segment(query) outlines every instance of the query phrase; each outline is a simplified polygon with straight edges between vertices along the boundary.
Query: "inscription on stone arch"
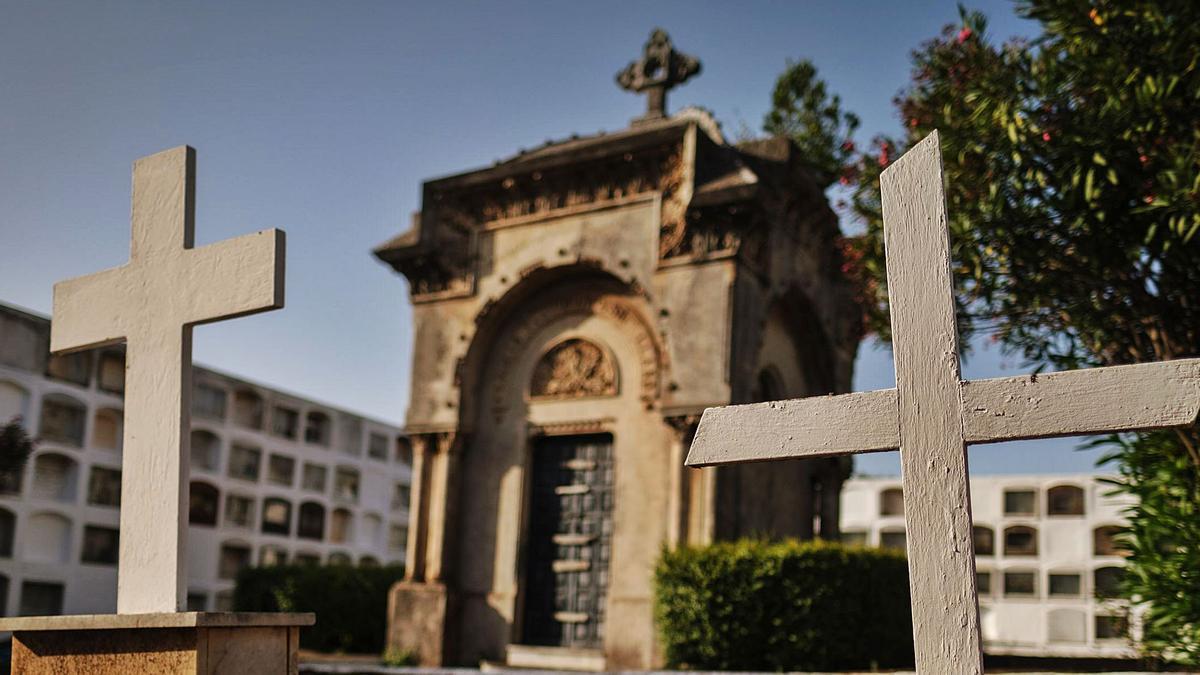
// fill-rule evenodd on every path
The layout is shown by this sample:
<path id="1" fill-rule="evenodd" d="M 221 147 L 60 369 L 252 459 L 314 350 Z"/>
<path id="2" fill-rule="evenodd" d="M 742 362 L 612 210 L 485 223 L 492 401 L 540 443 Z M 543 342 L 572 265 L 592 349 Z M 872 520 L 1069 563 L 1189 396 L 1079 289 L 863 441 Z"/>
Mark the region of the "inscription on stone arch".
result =
<path id="1" fill-rule="evenodd" d="M 575 398 L 597 396 L 609 396 L 617 394 L 617 370 L 612 358 L 605 349 L 589 341 L 578 338 L 571 338 L 558 343 L 542 355 L 534 369 L 530 387 L 530 397 L 535 398 Z"/>

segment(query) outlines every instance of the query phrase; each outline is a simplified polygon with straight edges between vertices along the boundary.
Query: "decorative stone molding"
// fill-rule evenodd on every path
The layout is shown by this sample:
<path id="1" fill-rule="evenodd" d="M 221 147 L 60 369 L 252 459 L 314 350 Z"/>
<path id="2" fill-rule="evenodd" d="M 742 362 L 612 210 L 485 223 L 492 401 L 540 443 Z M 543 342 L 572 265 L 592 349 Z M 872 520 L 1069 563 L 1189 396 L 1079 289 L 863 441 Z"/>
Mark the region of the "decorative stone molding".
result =
<path id="1" fill-rule="evenodd" d="M 528 424 L 528 437 L 596 434 L 610 432 L 616 421 L 612 418 L 602 418 L 598 419 L 544 424 Z"/>
<path id="2" fill-rule="evenodd" d="M 464 297 L 473 293 L 475 278 L 473 270 L 473 261 L 463 258 L 441 259 L 440 264 L 428 261 L 424 264 L 414 264 L 404 271 L 409 280 L 413 302 L 427 302 L 455 297 Z"/>
<path id="3" fill-rule="evenodd" d="M 608 294 L 598 295 L 571 295 L 559 301 L 550 302 L 522 317 L 497 346 L 495 364 L 511 364 L 517 362 L 520 353 L 527 348 L 534 335 L 547 325 L 563 317 L 574 315 L 594 315 L 609 319 L 626 328 L 637 343 L 641 370 L 641 398 L 647 409 L 653 408 L 659 399 L 661 375 L 666 366 L 665 350 L 661 349 L 650 322 L 623 297 Z M 496 375 L 492 388 L 493 413 L 499 420 L 511 405 L 503 391 L 505 377 Z"/>
<path id="4" fill-rule="evenodd" d="M 464 434 L 456 430 L 447 429 L 443 430 L 414 430 L 409 432 L 408 439 L 414 453 L 423 453 L 427 456 L 434 454 L 458 452 L 463 446 Z"/>
<path id="5" fill-rule="evenodd" d="M 688 443 L 694 435 L 700 420 L 701 413 L 688 413 L 682 414 L 664 416 L 664 421 L 670 426 L 677 436 Z"/>
<path id="6" fill-rule="evenodd" d="M 666 258 L 683 240 L 687 229 L 687 205 L 683 200 L 681 192 L 684 181 L 685 168 L 681 153 L 672 153 L 664 162 L 659 186 L 662 196 L 660 223 L 659 252 L 660 259 Z"/>
<path id="7" fill-rule="evenodd" d="M 550 348 L 539 360 L 534 370 L 530 388 L 530 397 L 536 399 L 569 399 L 599 396 L 611 396 L 617 394 L 617 371 L 615 363 L 606 350 L 592 342 L 579 338 L 569 338 Z"/>
<path id="8" fill-rule="evenodd" d="M 684 453 L 691 443 L 695 436 L 699 424 L 701 413 L 687 413 L 681 414 L 665 415 L 663 419 L 672 430 L 674 437 L 681 445 L 684 449 Z"/>
<path id="9" fill-rule="evenodd" d="M 408 278 L 410 285 L 410 294 L 414 303 L 429 302 L 444 299 L 469 296 L 475 292 L 476 233 L 467 224 L 448 221 L 446 227 L 429 227 L 426 233 L 426 225 L 436 224 L 436 208 L 428 208 L 430 218 L 425 218 L 422 213 L 415 214 L 409 231 L 376 249 L 376 255 Z"/>
<path id="10" fill-rule="evenodd" d="M 690 210 L 687 215 L 687 227 L 680 226 L 676 237 L 668 243 L 666 235 L 666 224 L 664 220 L 664 235 L 660 240 L 660 259 L 687 260 L 719 258 L 738 255 L 753 268 L 761 272 L 766 271 L 766 233 L 770 227 L 756 214 L 748 208 L 724 206 Z"/>
<path id="11" fill-rule="evenodd" d="M 662 195 L 660 247 L 661 256 L 678 244 L 686 228 L 685 214 L 687 207 L 682 194 L 685 172 L 682 143 L 674 142 L 643 151 L 581 164 L 553 172 L 532 171 L 469 190 L 460 189 L 433 193 L 426 209 L 432 221 L 442 225 L 438 230 L 452 230 L 462 233 L 505 226 L 508 221 L 524 222 L 533 217 L 548 217 L 575 212 L 582 206 L 600 204 L 658 192 Z M 440 267 L 462 271 L 466 266 L 453 261 L 470 248 L 463 245 L 437 251 L 439 257 L 449 261 Z M 418 284 L 414 283 L 413 288 L 416 294 Z"/>

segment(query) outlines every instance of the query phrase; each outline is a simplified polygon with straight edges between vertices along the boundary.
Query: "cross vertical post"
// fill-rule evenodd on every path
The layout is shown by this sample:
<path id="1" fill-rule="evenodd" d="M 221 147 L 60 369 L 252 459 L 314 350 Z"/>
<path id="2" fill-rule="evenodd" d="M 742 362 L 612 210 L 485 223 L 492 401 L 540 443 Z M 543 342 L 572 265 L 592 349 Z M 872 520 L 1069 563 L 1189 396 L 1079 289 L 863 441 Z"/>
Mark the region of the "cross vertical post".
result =
<path id="1" fill-rule="evenodd" d="M 937 132 L 920 142 L 880 178 L 897 393 L 901 470 L 905 496 L 906 548 L 908 553 L 916 665 L 925 672 L 982 672 L 966 448 L 961 417 L 959 347 L 955 315 L 943 180 Z"/>
<path id="2" fill-rule="evenodd" d="M 50 350 L 57 354 L 126 341 L 125 411 L 118 579 L 118 614 L 182 611 L 187 606 L 186 537 L 188 506 L 192 327 L 197 324 L 283 307 L 284 232 L 269 230 L 194 249 L 195 150 L 184 146 L 139 159 L 133 169 L 131 256 L 127 265 L 55 284 Z"/>

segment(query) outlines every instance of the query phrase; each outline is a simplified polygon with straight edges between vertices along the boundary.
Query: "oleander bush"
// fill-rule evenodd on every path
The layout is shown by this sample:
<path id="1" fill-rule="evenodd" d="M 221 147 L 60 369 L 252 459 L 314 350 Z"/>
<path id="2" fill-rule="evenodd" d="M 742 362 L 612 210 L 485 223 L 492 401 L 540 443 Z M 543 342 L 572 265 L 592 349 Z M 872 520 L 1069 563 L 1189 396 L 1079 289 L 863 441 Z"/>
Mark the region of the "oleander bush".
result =
<path id="1" fill-rule="evenodd" d="M 300 630 L 300 647 L 323 652 L 381 653 L 384 648 L 387 623 L 387 598 L 390 587 L 403 577 L 403 566 L 296 565 L 245 568 L 238 577 L 233 598 L 236 611 L 316 612 L 316 624 Z"/>
<path id="2" fill-rule="evenodd" d="M 662 552 L 655 574 L 656 620 L 669 668 L 757 671 L 847 670 L 911 666 L 913 662 L 912 627 L 906 558 L 901 552 L 822 542 L 745 540 Z"/>

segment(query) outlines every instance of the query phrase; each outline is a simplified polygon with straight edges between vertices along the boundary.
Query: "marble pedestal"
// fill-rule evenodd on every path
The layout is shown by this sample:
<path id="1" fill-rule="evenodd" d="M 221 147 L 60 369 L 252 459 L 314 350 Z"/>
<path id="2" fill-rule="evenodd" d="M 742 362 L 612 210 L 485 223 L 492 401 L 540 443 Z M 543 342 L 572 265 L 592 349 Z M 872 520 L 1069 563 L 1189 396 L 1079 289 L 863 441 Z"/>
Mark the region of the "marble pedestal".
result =
<path id="1" fill-rule="evenodd" d="M 36 675 L 66 673 L 85 675 L 140 673 L 206 675 L 219 673 L 223 675 L 296 674 L 299 628 L 316 622 L 313 613 L 259 613 L 180 612 L 164 613 L 0 618 L 0 632 L 12 632 L 12 674 L 17 675 Z"/>

